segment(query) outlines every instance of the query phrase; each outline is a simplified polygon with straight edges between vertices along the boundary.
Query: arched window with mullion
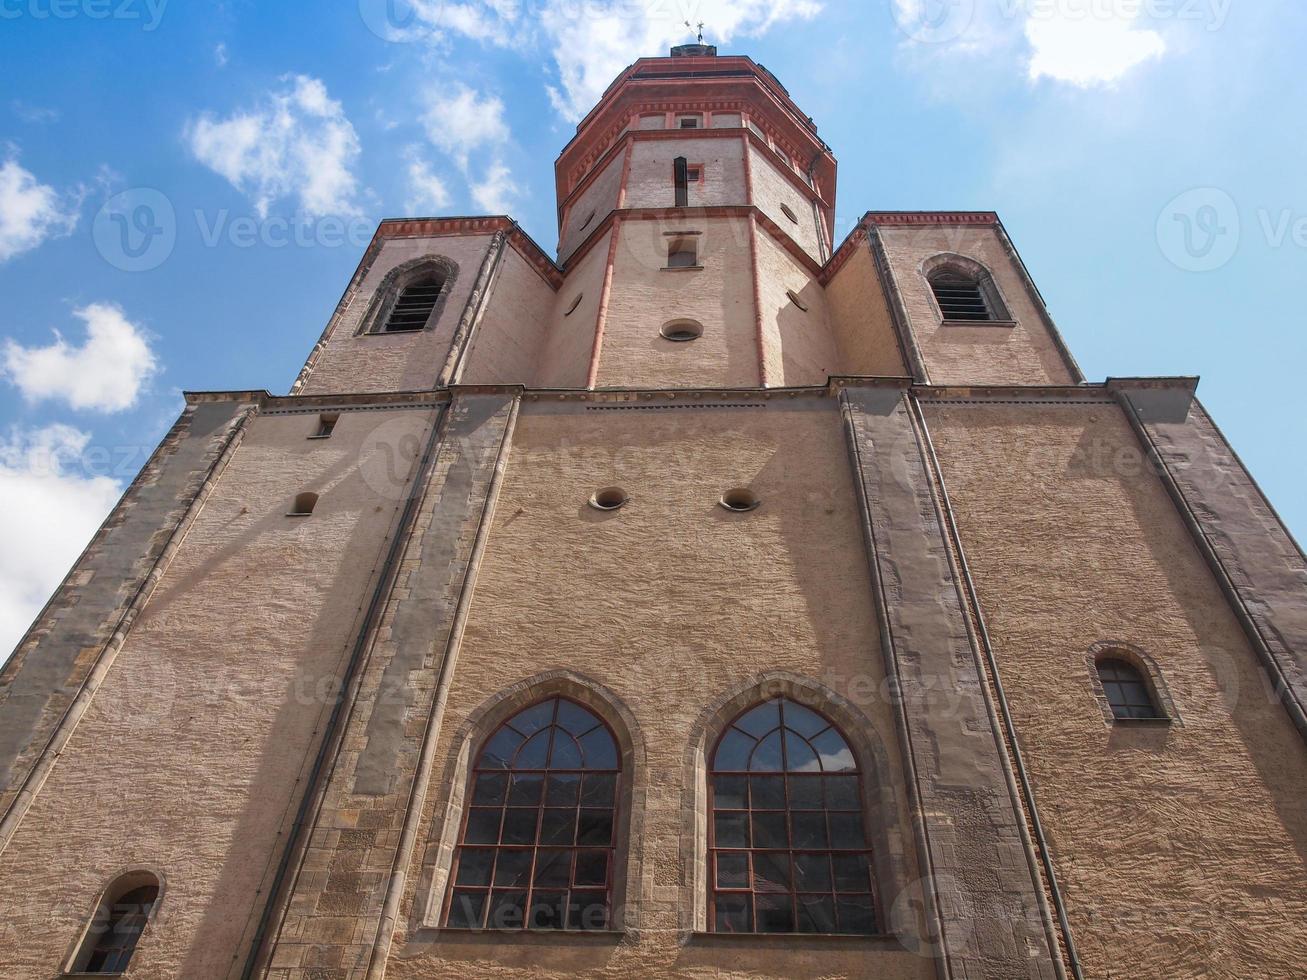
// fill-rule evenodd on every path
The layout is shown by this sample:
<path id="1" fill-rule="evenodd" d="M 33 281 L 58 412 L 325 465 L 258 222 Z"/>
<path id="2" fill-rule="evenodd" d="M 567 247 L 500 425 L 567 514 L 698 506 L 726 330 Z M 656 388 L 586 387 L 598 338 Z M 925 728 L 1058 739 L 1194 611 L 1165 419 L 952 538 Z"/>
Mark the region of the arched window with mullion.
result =
<path id="1" fill-rule="evenodd" d="M 718 932 L 870 934 L 878 932 L 872 862 L 863 810 L 862 776 L 848 740 L 826 717 L 787 698 L 775 698 L 746 710 L 725 729 L 713 751 L 710 780 L 710 924 Z"/>
<path id="2" fill-rule="evenodd" d="M 520 711 L 502 725 L 485 741 L 476 759 L 469 800 L 453 872 L 445 923 L 450 928 L 515 930 L 522 929 L 603 931 L 611 928 L 620 757 L 613 731 L 595 713 L 564 697 L 553 697 Z"/>

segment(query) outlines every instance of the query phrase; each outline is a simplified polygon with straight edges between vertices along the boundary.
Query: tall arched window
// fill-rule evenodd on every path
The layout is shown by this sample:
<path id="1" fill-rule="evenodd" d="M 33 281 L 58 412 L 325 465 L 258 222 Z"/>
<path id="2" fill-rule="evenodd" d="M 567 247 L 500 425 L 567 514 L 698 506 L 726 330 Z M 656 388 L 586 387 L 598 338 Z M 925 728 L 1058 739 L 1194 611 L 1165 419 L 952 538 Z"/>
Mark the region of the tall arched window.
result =
<path id="1" fill-rule="evenodd" d="M 1148 685 L 1140 671 L 1132 664 L 1120 658 L 1105 658 L 1098 661 L 1097 668 L 1100 681 L 1114 717 L 1118 720 L 1160 720 L 1165 717 L 1156 705 Z"/>
<path id="2" fill-rule="evenodd" d="M 87 974 L 118 974 L 125 971 L 157 904 L 160 889 L 158 879 L 145 871 L 122 876 L 106 890 L 72 966 L 71 972 Z"/>
<path id="3" fill-rule="evenodd" d="M 749 709 L 724 730 L 710 759 L 710 927 L 719 932 L 868 934 L 877 932 L 872 863 L 862 806 L 861 774 L 847 739 L 823 716 L 791 700 L 778 697 Z"/>
<path id="4" fill-rule="evenodd" d="M 608 726 L 589 710 L 566 698 L 554 697 L 523 710 L 501 725 L 482 747 L 475 762 L 471 793 L 453 873 L 445 921 L 447 927 L 477 929 L 546 929 L 607 930 L 611 924 L 620 758 L 615 738 Z"/>
<path id="5" fill-rule="evenodd" d="M 400 292 L 383 328 L 383 332 L 410 332 L 424 329 L 439 299 L 444 279 L 436 274 L 429 274 L 405 286 Z"/>

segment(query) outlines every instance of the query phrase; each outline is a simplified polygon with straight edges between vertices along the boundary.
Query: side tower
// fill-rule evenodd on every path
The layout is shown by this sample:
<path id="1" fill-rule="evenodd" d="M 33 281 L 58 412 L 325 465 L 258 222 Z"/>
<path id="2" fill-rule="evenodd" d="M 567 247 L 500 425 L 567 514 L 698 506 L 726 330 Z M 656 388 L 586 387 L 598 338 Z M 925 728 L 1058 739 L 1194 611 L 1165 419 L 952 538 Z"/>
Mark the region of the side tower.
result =
<path id="1" fill-rule="evenodd" d="M 184 413 L 0 674 L 0 973 L 15 977 L 96 974 L 332 980 L 505 975 L 1055 977 L 1130 975 L 1297 976 L 1307 958 L 1307 714 L 1307 561 L 1198 403 L 1193 379 L 1084 380 L 994 213 L 869 213 L 833 246 L 836 162 L 811 121 L 763 66 L 692 44 L 627 68 L 582 123 L 556 164 L 560 244 L 554 259 L 502 215 L 384 221 L 291 392 L 189 392 Z"/>

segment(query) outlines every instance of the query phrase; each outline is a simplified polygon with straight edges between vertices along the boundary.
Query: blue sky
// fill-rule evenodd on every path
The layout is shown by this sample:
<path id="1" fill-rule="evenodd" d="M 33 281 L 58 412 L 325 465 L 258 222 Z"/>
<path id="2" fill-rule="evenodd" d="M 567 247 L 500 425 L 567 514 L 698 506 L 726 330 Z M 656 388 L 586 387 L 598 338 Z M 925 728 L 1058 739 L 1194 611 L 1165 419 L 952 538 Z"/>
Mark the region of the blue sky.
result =
<path id="1" fill-rule="evenodd" d="M 837 228 L 841 238 L 865 210 L 988 209 L 998 210 L 1088 377 L 1201 374 L 1200 394 L 1299 538 L 1307 531 L 1302 450 L 1307 427 L 1294 385 L 1307 359 L 1301 298 L 1307 256 L 1307 90 L 1300 64 L 1307 37 L 1307 5 L 1291 0 L 750 0 L 423 0 L 348 0 L 340 4 L 188 0 L 0 0 L 0 413 L 0 648 L 13 644 L 179 410 L 181 389 L 287 389 L 342 292 L 377 219 L 408 214 L 511 213 L 548 250 L 556 241 L 552 164 L 583 112 L 622 66 L 689 38 L 681 22 L 704 20 L 709 41 L 767 64 L 817 122 L 841 163 Z"/>

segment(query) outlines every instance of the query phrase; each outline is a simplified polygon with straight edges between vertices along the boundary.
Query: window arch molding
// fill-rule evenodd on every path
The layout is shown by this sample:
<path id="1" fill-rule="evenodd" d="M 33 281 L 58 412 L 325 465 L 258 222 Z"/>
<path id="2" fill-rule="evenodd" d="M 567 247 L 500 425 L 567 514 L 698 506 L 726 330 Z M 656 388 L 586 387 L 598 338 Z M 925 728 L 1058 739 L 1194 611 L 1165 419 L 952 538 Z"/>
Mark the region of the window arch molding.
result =
<path id="1" fill-rule="evenodd" d="M 610 929 L 619 932 L 636 928 L 637 899 L 640 894 L 640 850 L 630 845 L 641 837 L 648 782 L 644 742 L 633 714 L 617 696 L 604 686 L 576 672 L 561 670 L 539 674 L 501 691 L 470 714 L 453 735 L 444 764 L 445 799 L 437 801 L 436 812 L 442 814 L 439 834 L 433 841 L 425 865 L 429 868 L 430 882 L 421 924 L 422 928 L 439 929 L 453 863 L 469 795 L 477 750 L 501 725 L 526 708 L 553 697 L 566 697 L 598 715 L 616 738 L 621 770 L 617 790 L 618 811 L 612 897 L 613 913 Z"/>
<path id="2" fill-rule="evenodd" d="M 974 259 L 955 253 L 938 253 L 924 260 L 918 270 L 925 281 L 932 306 L 941 323 L 946 319 L 935 296 L 932 280 L 938 275 L 950 272 L 976 280 L 991 316 L 990 321 L 976 321 L 976 326 L 987 323 L 1009 324 L 1015 321 L 1010 308 L 990 269 Z"/>
<path id="3" fill-rule="evenodd" d="M 431 254 L 401 263 L 388 271 L 373 293 L 372 299 L 356 331 L 356 335 L 384 333 L 384 328 L 403 290 L 408 286 L 430 275 L 439 276 L 442 282 L 441 291 L 430 320 L 438 322 L 459 272 L 458 264 L 446 256 Z"/>
<path id="4" fill-rule="evenodd" d="M 87 965 L 96 948 L 96 936 L 93 932 L 97 924 L 109 918 L 112 913 L 114 904 L 136 889 L 153 886 L 156 892 L 146 923 L 146 930 L 159 917 L 167 892 L 167 879 L 159 869 L 145 865 L 132 865 L 120 869 L 111 875 L 99 892 L 90 908 L 83 927 L 66 958 L 65 973 L 94 975 L 95 971 L 87 971 Z M 133 949 L 133 954 L 145 938 L 143 933 Z M 110 971 L 105 975 L 117 975 L 120 971 Z"/>
<path id="5" fill-rule="evenodd" d="M 715 700 L 702 712 L 694 724 L 684 758 L 682 850 L 685 871 L 680 906 L 681 928 L 688 933 L 708 932 L 708 792 L 709 756 L 726 726 L 747 709 L 772 698 L 786 697 L 821 714 L 840 729 L 853 751 L 862 774 L 863 809 L 876 884 L 883 906 L 878 910 L 884 932 L 903 939 L 921 935 L 921 927 L 909 903 L 894 900 L 896 896 L 909 894 L 914 875 L 911 856 L 906 849 L 912 835 L 900 822 L 904 807 L 886 750 L 873 723 L 856 705 L 819 683 L 798 674 L 776 671 L 758 675 Z"/>
<path id="6" fill-rule="evenodd" d="M 1106 661 L 1117 660 L 1125 662 L 1137 670 L 1147 687 L 1154 705 L 1162 717 L 1148 720 L 1182 727 L 1183 723 L 1175 706 L 1162 672 L 1156 661 L 1149 653 L 1135 645 L 1121 641 L 1105 640 L 1093 644 L 1087 652 L 1086 660 L 1091 688 L 1107 723 L 1111 727 L 1119 723 L 1102 683 L 1099 670 L 1100 664 Z"/>

